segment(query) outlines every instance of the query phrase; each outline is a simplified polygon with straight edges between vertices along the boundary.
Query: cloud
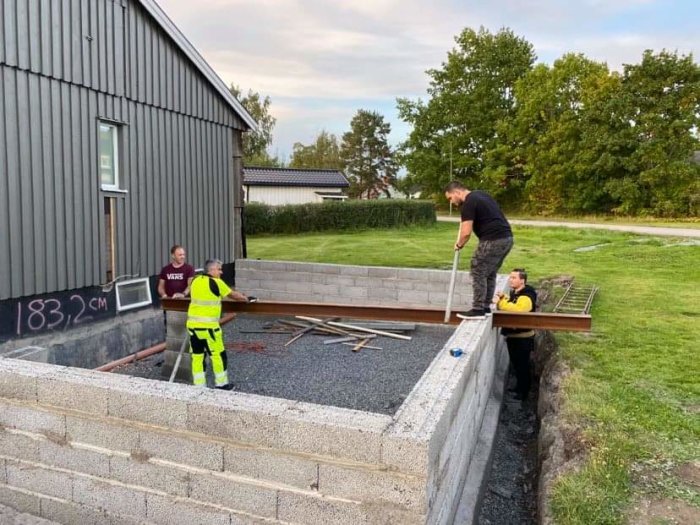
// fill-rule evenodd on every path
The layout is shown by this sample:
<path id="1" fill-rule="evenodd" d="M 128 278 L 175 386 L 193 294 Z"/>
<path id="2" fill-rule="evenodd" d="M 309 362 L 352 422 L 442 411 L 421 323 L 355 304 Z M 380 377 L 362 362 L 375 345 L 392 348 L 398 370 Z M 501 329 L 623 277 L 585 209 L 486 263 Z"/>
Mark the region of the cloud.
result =
<path id="1" fill-rule="evenodd" d="M 540 60 L 550 63 L 567 51 L 581 52 L 593 59 L 606 62 L 613 69 L 620 69 L 623 63 L 638 63 L 644 49 L 678 49 L 682 54 L 697 51 L 700 43 L 694 21 L 700 19 L 700 7 L 695 0 L 583 0 L 577 3 L 554 0 L 437 0 L 429 4 L 419 0 L 198 0 L 195 7 L 191 0 L 158 0 L 162 7 L 227 84 L 231 83 L 271 96 L 273 113 L 279 118 L 275 130 L 275 147 L 286 156 L 295 141 L 311 142 L 320 129 L 345 131 L 354 112 L 360 108 L 381 110 L 396 130 L 407 130 L 406 126 L 396 120 L 395 97 L 424 97 L 429 80 L 425 73 L 428 68 L 438 68 L 454 45 L 454 38 L 463 28 L 484 26 L 493 32 L 504 26 L 533 43 Z"/>

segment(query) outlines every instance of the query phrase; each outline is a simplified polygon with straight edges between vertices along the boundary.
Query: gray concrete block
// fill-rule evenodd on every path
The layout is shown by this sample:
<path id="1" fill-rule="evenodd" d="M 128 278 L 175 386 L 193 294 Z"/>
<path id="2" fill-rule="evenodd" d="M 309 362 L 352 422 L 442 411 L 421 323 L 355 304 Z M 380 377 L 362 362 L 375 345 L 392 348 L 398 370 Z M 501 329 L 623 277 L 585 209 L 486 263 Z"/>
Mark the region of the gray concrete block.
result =
<path id="1" fill-rule="evenodd" d="M 0 433 L 0 453 L 18 459 L 30 461 L 38 461 L 39 457 L 39 440 L 23 434 L 14 432 L 7 430 L 2 430 Z"/>
<path id="2" fill-rule="evenodd" d="M 339 288 L 339 297 L 344 298 L 355 298 L 366 299 L 368 296 L 368 292 L 367 288 L 362 287 L 350 286 L 344 286 Z M 338 296 L 333 296 L 337 300 Z M 330 298 L 332 296 L 327 296 Z"/>
<path id="3" fill-rule="evenodd" d="M 213 476 L 204 474 L 200 474 L 191 477 L 189 497 L 194 500 L 213 504 L 263 517 L 274 518 L 276 514 L 277 504 L 277 492 L 274 488 L 266 487 L 261 484 L 243 483 L 244 478 L 236 478 L 222 474 Z"/>
<path id="4" fill-rule="evenodd" d="M 333 407 L 322 406 L 299 402 L 280 419 L 280 431 L 276 446 L 291 451 L 324 455 L 361 462 L 376 463 L 380 460 L 381 434 L 391 422 L 391 418 L 387 416 Z"/>
<path id="5" fill-rule="evenodd" d="M 354 266 L 342 265 L 340 268 L 340 274 L 346 276 L 368 276 L 369 272 L 369 267 L 363 266 Z"/>
<path id="6" fill-rule="evenodd" d="M 319 492 L 325 495 L 330 495 L 377 505 L 391 504 L 418 513 L 425 513 L 427 509 L 426 482 L 424 478 L 396 474 L 385 470 L 354 468 L 321 463 L 319 467 Z"/>
<path id="7" fill-rule="evenodd" d="M 434 292 L 432 291 L 428 293 L 428 302 L 431 304 L 446 304 L 448 295 L 447 292 Z"/>
<path id="8" fill-rule="evenodd" d="M 73 481 L 70 475 L 64 472 L 50 470 L 35 463 L 6 461 L 7 484 L 12 486 L 21 488 L 46 495 L 70 500 L 72 496 Z"/>
<path id="9" fill-rule="evenodd" d="M 279 447 L 279 416 L 287 410 L 293 403 L 285 400 L 239 393 L 234 394 L 210 390 L 204 390 L 196 401 L 189 403 L 188 407 L 187 430 L 217 437 L 231 439 L 238 442 L 274 448 Z"/>
<path id="10" fill-rule="evenodd" d="M 109 522 L 105 512 L 99 509 L 95 509 L 68 501 L 56 499 L 40 498 L 40 516 L 50 521 L 64 524 L 87 525 L 103 525 Z"/>
<path id="11" fill-rule="evenodd" d="M 195 436 L 179 436 L 172 433 L 168 434 L 141 430 L 139 434 L 139 451 L 147 456 L 214 471 L 222 471 L 224 467 L 224 456 L 223 445 L 210 440 L 199 439 Z"/>
<path id="12" fill-rule="evenodd" d="M 391 289 L 384 286 L 385 283 L 377 283 L 376 287 L 371 287 L 368 291 L 368 299 L 371 301 L 377 299 L 384 301 L 389 301 L 394 302 L 398 299 L 398 295 L 399 291 L 395 289 Z"/>
<path id="13" fill-rule="evenodd" d="M 413 281 L 401 279 L 397 279 L 391 283 L 396 290 L 412 290 L 414 289 L 414 285 L 415 283 Z"/>
<path id="14" fill-rule="evenodd" d="M 155 490 L 166 492 L 173 495 L 184 496 L 188 494 L 189 473 L 172 467 L 155 464 L 149 461 L 139 461 L 131 457 L 115 456 L 110 457 L 109 466 L 109 478 L 131 485 L 135 485 Z"/>
<path id="15" fill-rule="evenodd" d="M 75 369 L 57 368 L 56 373 L 49 376 L 42 377 L 37 379 L 37 391 L 39 404 L 71 409 L 101 415 L 107 415 L 109 389 L 99 376 L 108 376 L 111 374 L 92 372 L 93 376 L 77 373 Z"/>
<path id="16" fill-rule="evenodd" d="M 428 477 L 431 464 L 429 460 L 429 441 L 425 439 L 410 438 L 400 433 L 396 434 L 390 432 L 383 436 L 381 454 L 381 463 L 400 472 L 425 478 Z"/>
<path id="17" fill-rule="evenodd" d="M 316 273 L 329 274 L 333 274 L 337 275 L 341 273 L 341 265 L 329 264 L 324 264 L 314 263 L 310 265 L 312 267 L 311 271 Z"/>
<path id="18" fill-rule="evenodd" d="M 68 442 L 60 443 L 50 440 L 42 440 L 38 442 L 40 462 L 53 467 L 58 467 L 83 473 L 94 475 L 100 477 L 109 477 L 109 455 L 80 447 L 73 447 Z"/>
<path id="19" fill-rule="evenodd" d="M 182 429 L 186 427 L 188 403 L 198 397 L 199 390 L 186 385 L 168 383 L 145 380 L 138 378 L 128 378 L 133 380 L 140 379 L 140 381 L 132 381 L 130 385 L 125 384 L 123 389 L 110 389 L 108 400 L 108 412 L 110 416 L 174 429 Z"/>
<path id="20" fill-rule="evenodd" d="M 109 482 L 80 476 L 76 476 L 74 480 L 73 501 L 77 503 L 98 509 L 103 509 L 113 514 L 129 516 L 142 519 L 146 517 L 146 493 L 116 482 Z"/>
<path id="21" fill-rule="evenodd" d="M 428 304 L 429 295 L 428 292 L 415 291 L 415 290 L 410 291 L 398 290 L 397 297 L 397 301 L 401 304 L 408 304 L 415 305 L 417 304 L 424 305 Z"/>
<path id="22" fill-rule="evenodd" d="M 339 499 L 308 495 L 297 493 L 281 491 L 278 497 L 278 519 L 283 522 L 310 524 L 335 523 L 340 524 L 358 524 L 369 522 L 364 507 L 359 503 Z"/>
<path id="23" fill-rule="evenodd" d="M 428 279 L 428 270 L 422 269 L 398 268 L 397 271 L 397 278 L 410 281 L 424 281 Z"/>
<path id="24" fill-rule="evenodd" d="M 0 483 L 4 484 L 7 480 L 6 473 L 6 460 L 4 459 L 0 459 Z M 5 451 L 5 452 L 9 449 L 4 448 L 4 446 L 0 445 L 0 450 Z"/>
<path id="25" fill-rule="evenodd" d="M 0 504 L 10 507 L 19 512 L 34 515 L 39 515 L 40 511 L 40 501 L 38 496 L 16 488 L 5 485 L 0 485 Z"/>
<path id="26" fill-rule="evenodd" d="M 340 287 L 337 285 L 319 284 L 313 283 L 311 287 L 311 293 L 315 295 L 340 295 Z"/>
<path id="27" fill-rule="evenodd" d="M 138 449 L 138 443 L 139 433 L 135 428 L 127 425 L 120 425 L 116 420 L 100 420 L 89 418 L 81 418 L 69 415 L 66 418 L 66 436 L 69 441 L 92 445 L 108 449 L 121 451 L 129 453 L 134 449 Z"/>
<path id="28" fill-rule="evenodd" d="M 231 515 L 229 511 L 209 505 L 202 505 L 189 499 L 172 497 L 149 493 L 147 501 L 148 507 L 147 520 L 156 524 L 171 525 L 231 525 Z"/>
<path id="29" fill-rule="evenodd" d="M 9 404 L 0 402 L 0 425 L 8 428 L 12 428 L 40 434 L 49 434 L 60 436 L 65 436 L 66 429 L 65 416 L 63 415 L 33 407 Z"/>
<path id="30" fill-rule="evenodd" d="M 234 474 L 276 483 L 281 483 L 307 490 L 314 490 L 318 485 L 318 464 L 310 459 L 274 453 L 268 449 L 244 448 L 238 448 L 227 446 L 224 450 L 224 470 Z"/>
<path id="31" fill-rule="evenodd" d="M 28 377 L 13 370 L 8 370 L 0 366 L 0 398 L 5 398 L 33 402 L 37 402 L 37 382 L 36 377 Z M 0 359 L 0 365 L 11 360 L 9 359 Z"/>
<path id="32" fill-rule="evenodd" d="M 304 293 L 308 292 L 309 288 L 309 284 L 305 282 L 290 281 L 286 283 L 285 287 L 287 291 L 294 292 Z"/>
<path id="33" fill-rule="evenodd" d="M 368 275 L 370 278 L 393 279 L 397 279 L 397 268 L 389 267 L 368 267 Z"/>
<path id="34" fill-rule="evenodd" d="M 329 276 L 328 284 L 335 284 L 341 287 L 342 290 L 345 287 L 351 287 L 355 286 L 355 281 L 354 277 L 349 276 L 345 276 L 339 275 L 341 276 Z"/>

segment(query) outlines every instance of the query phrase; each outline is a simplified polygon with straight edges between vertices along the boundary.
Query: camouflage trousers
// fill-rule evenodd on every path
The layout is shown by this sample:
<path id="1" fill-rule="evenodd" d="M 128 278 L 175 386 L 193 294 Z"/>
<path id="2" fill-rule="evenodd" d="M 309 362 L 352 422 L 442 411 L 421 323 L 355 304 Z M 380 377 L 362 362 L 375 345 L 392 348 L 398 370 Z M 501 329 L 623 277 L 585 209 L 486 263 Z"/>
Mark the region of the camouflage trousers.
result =
<path id="1" fill-rule="evenodd" d="M 504 260 L 510 251 L 513 245 L 513 237 L 499 239 L 479 241 L 478 245 L 471 259 L 471 276 L 473 288 L 473 295 L 472 308 L 477 309 L 484 309 L 490 306 L 495 290 L 497 274 Z"/>

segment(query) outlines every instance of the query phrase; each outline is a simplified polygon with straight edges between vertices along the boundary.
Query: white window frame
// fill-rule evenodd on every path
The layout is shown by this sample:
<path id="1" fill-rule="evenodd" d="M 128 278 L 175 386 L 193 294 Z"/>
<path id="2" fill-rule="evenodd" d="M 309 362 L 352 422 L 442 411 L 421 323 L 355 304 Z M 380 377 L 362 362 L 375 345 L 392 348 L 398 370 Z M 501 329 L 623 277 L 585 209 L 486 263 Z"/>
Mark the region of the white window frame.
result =
<path id="1" fill-rule="evenodd" d="M 115 292 L 116 297 L 117 311 L 119 312 L 145 306 L 152 304 L 152 299 L 149 278 L 142 278 L 138 279 L 127 280 L 116 283 Z M 137 303 L 122 305 L 120 295 L 120 287 L 125 285 L 137 283 L 139 282 L 144 283 L 148 300 Z"/>
<path id="2" fill-rule="evenodd" d="M 98 132 L 101 132 L 100 127 L 104 126 L 112 129 L 113 153 L 114 184 L 105 184 L 100 181 L 102 191 L 114 191 L 123 192 L 120 187 L 119 155 L 119 142 L 118 138 L 119 130 L 119 126 L 107 121 L 99 120 L 98 123 Z M 99 165 L 101 170 L 102 156 L 98 145 L 98 154 L 100 163 Z"/>

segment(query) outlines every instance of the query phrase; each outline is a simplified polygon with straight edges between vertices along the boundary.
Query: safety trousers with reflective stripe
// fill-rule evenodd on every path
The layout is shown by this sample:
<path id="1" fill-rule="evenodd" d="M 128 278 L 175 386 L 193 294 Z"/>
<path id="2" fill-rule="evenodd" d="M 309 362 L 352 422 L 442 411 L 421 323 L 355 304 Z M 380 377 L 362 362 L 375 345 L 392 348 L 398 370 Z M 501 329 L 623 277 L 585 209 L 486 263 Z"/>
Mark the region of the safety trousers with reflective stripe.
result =
<path id="1" fill-rule="evenodd" d="M 205 363 L 205 356 L 209 356 L 214 374 L 215 386 L 224 386 L 228 384 L 227 361 L 227 356 L 224 347 L 221 328 L 188 328 L 190 340 L 191 364 L 194 385 L 199 386 L 206 386 Z"/>

